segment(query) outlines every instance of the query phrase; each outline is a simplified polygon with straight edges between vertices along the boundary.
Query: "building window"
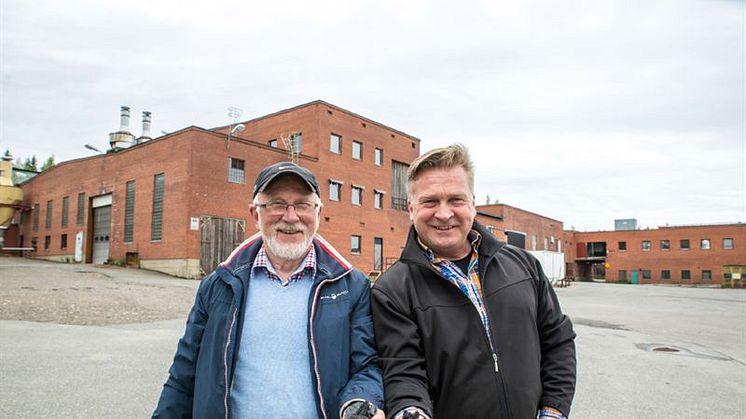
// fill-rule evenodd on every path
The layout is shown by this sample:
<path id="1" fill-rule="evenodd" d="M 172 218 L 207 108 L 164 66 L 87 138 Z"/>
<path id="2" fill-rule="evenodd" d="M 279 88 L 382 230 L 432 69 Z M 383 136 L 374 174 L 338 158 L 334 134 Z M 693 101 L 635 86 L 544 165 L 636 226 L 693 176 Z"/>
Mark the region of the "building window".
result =
<path id="1" fill-rule="evenodd" d="M 67 247 L 67 234 L 62 234 L 60 238 L 60 249 L 66 249 Z"/>
<path id="2" fill-rule="evenodd" d="M 40 214 L 40 204 L 34 204 L 33 215 L 33 231 L 35 232 L 39 230 Z"/>
<path id="3" fill-rule="evenodd" d="M 660 249 L 665 251 L 670 250 L 670 241 L 668 240 L 661 240 L 660 243 Z"/>
<path id="4" fill-rule="evenodd" d="M 642 278 L 644 279 L 648 279 L 648 280 L 652 278 L 650 270 L 642 270 Z"/>
<path id="5" fill-rule="evenodd" d="M 407 194 L 406 190 L 407 180 L 407 173 L 409 166 L 403 163 L 394 161 L 392 164 L 392 209 L 407 211 Z"/>
<path id="6" fill-rule="evenodd" d="M 690 248 L 690 241 L 687 239 L 681 239 L 680 242 L 680 249 L 685 250 L 689 250 Z"/>
<path id="7" fill-rule="evenodd" d="M 543 249 L 545 250 L 549 250 L 549 238 L 545 236 L 544 239 L 544 245 Z"/>
<path id="8" fill-rule="evenodd" d="M 361 236 L 357 235 L 352 235 L 351 238 L 351 253 L 356 254 L 360 254 L 361 252 Z"/>
<path id="9" fill-rule="evenodd" d="M 233 158 L 229 158 L 228 165 L 228 182 L 232 183 L 243 184 L 245 183 L 245 173 L 244 171 L 245 161 L 240 159 Z"/>
<path id="10" fill-rule="evenodd" d="M 691 274 L 690 270 L 682 270 L 681 273 L 681 279 L 684 280 L 690 280 L 691 278 Z"/>
<path id="11" fill-rule="evenodd" d="M 353 140 L 352 143 L 352 158 L 356 160 L 362 160 L 362 151 L 363 147 L 362 143 Z"/>
<path id="12" fill-rule="evenodd" d="M 124 242 L 130 244 L 133 240 L 134 220 L 135 194 L 136 186 L 135 181 L 130 181 L 126 183 L 125 209 L 124 232 Z"/>
<path id="13" fill-rule="evenodd" d="M 700 242 L 700 246 L 701 250 L 710 250 L 711 248 L 711 243 L 710 239 L 701 239 Z"/>
<path id="14" fill-rule="evenodd" d="M 268 141 L 268 145 L 273 148 L 278 148 L 278 140 L 276 139 L 272 139 Z"/>
<path id="15" fill-rule="evenodd" d="M 38 242 L 38 238 L 36 237 L 32 237 L 31 243 L 31 247 L 35 250 L 33 251 L 37 251 Z"/>
<path id="16" fill-rule="evenodd" d="M 336 134 L 331 134 L 330 137 L 330 151 L 333 153 L 337 154 L 341 154 L 342 141 L 342 137 Z"/>
<path id="17" fill-rule="evenodd" d="M 642 240 L 641 247 L 642 251 L 650 251 L 651 247 L 651 242 L 648 240 L 644 240 L 643 242 Z"/>
<path id="18" fill-rule="evenodd" d="M 723 249 L 726 250 L 732 250 L 734 247 L 734 242 L 733 238 L 723 238 Z"/>
<path id="19" fill-rule="evenodd" d="M 342 183 L 337 181 L 331 180 L 329 182 L 329 199 L 332 201 L 340 201 L 341 197 L 341 189 Z"/>
<path id="20" fill-rule="evenodd" d="M 618 244 L 618 250 L 621 251 L 625 251 L 627 250 L 626 241 L 619 241 Z"/>
<path id="21" fill-rule="evenodd" d="M 374 208 L 378 209 L 382 209 L 384 196 L 384 192 L 378 191 L 374 191 Z"/>
<path id="22" fill-rule="evenodd" d="M 711 270 L 702 270 L 702 280 L 711 280 L 712 278 L 712 274 Z"/>
<path id="23" fill-rule="evenodd" d="M 47 229 L 51 229 L 52 225 L 53 202 L 52 200 L 48 200 L 50 201 L 47 201 L 46 209 L 45 228 Z"/>
<path id="24" fill-rule="evenodd" d="M 618 281 L 622 282 L 626 282 L 627 280 L 627 271 L 625 270 L 619 270 L 618 273 Z"/>
<path id="25" fill-rule="evenodd" d="M 68 226 L 69 203 L 69 200 L 70 202 L 69 196 L 65 196 L 62 201 L 62 205 L 61 226 L 63 228 Z"/>
<path id="26" fill-rule="evenodd" d="M 662 270 L 661 273 L 661 279 L 664 280 L 670 280 L 671 278 L 671 274 L 670 270 Z"/>
<path id="27" fill-rule="evenodd" d="M 375 165 L 380 166 L 384 165 L 383 164 L 383 150 L 378 148 L 376 148 L 375 151 Z"/>
<path id="28" fill-rule="evenodd" d="M 296 153 L 300 153 L 302 150 L 302 144 L 303 142 L 302 133 L 298 132 L 291 134 L 291 143 L 292 151 Z"/>
<path id="29" fill-rule="evenodd" d="M 46 237 L 45 235 L 44 246 L 44 250 L 47 251 L 48 251 L 51 244 L 51 236 L 47 235 Z"/>
<path id="30" fill-rule="evenodd" d="M 84 222 L 85 199 L 85 193 L 79 193 L 78 196 L 78 204 L 77 208 L 76 223 L 81 226 Z"/>
<path id="31" fill-rule="evenodd" d="M 537 237 L 536 235 L 532 235 L 531 238 L 531 250 L 534 251 L 536 250 L 537 246 Z"/>
<path id="32" fill-rule="evenodd" d="M 164 200 L 164 175 L 163 173 L 154 176 L 153 203 L 152 210 L 151 233 L 151 241 L 160 241 L 162 238 L 163 214 Z"/>
<path id="33" fill-rule="evenodd" d="M 361 206 L 362 204 L 362 199 L 363 189 L 362 187 L 353 185 L 352 188 L 352 199 L 351 201 L 353 205 Z"/>

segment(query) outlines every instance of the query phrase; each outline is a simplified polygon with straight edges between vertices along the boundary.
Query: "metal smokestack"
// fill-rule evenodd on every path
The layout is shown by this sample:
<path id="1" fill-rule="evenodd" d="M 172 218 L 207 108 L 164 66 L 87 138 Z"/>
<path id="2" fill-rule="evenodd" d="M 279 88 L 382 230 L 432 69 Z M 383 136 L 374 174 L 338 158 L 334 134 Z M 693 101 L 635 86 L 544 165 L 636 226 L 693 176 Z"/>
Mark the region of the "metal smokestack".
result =
<path id="1" fill-rule="evenodd" d="M 151 112 L 145 111 L 143 112 L 142 127 L 142 135 L 137 140 L 138 144 L 152 139 L 150 135 L 151 123 L 152 119 L 151 116 Z"/>
<path id="2" fill-rule="evenodd" d="M 121 109 L 120 126 L 120 130 L 118 131 L 128 133 L 129 131 L 130 108 L 126 106 L 122 106 Z"/>
<path id="3" fill-rule="evenodd" d="M 134 135 L 129 132 L 129 126 L 130 108 L 126 106 L 121 106 L 120 121 L 120 130 L 109 134 L 109 142 L 111 147 L 111 151 L 117 151 L 130 146 L 136 141 Z"/>

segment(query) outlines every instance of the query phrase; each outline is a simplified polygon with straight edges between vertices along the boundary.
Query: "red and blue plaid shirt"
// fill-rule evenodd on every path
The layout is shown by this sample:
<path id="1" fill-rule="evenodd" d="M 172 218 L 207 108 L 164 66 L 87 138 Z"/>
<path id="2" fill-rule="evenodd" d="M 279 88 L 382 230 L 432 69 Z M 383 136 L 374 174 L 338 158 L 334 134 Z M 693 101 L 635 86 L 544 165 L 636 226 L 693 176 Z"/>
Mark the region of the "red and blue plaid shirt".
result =
<path id="1" fill-rule="evenodd" d="M 316 274 L 316 255 L 314 247 L 311 246 L 310 250 L 303 261 L 296 270 L 287 280 L 283 280 L 276 272 L 269 259 L 264 246 L 259 249 L 252 266 L 252 271 L 255 269 L 264 269 L 265 273 L 271 280 L 276 281 L 283 287 L 290 285 L 290 284 L 303 278 L 306 271 L 310 271 L 310 278 L 314 278 Z"/>

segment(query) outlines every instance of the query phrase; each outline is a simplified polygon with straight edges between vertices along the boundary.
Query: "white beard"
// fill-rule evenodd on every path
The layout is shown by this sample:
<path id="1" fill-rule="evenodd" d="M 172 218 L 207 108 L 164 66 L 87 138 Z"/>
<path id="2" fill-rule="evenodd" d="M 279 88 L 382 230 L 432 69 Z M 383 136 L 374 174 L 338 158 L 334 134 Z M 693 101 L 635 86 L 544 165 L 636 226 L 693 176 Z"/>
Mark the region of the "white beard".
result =
<path id="1" fill-rule="evenodd" d="M 275 230 L 269 235 L 263 234 L 264 242 L 270 252 L 277 257 L 284 260 L 296 260 L 304 257 L 309 250 L 313 237 L 313 235 L 303 231 L 304 239 L 302 243 L 291 243 L 287 244 L 281 243 L 277 240 L 277 236 L 278 232 Z M 284 226 L 280 225 L 272 227 L 276 228 L 284 228 Z"/>

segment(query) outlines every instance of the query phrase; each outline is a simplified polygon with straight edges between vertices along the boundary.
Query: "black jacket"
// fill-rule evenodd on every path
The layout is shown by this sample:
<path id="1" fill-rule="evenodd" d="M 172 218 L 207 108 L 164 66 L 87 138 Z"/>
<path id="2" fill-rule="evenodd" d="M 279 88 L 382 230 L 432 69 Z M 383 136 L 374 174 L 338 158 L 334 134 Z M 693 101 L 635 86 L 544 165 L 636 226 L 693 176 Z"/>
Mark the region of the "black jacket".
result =
<path id="1" fill-rule="evenodd" d="M 492 352 L 478 313 L 466 296 L 433 269 L 417 243 L 416 234 L 412 228 L 400 259 L 378 279 L 372 290 L 372 309 L 380 360 L 383 371 L 386 411 L 391 415 L 408 406 L 418 406 L 437 419 L 522 419 L 535 418 L 537 409 L 544 405 L 554 407 L 568 415 L 573 397 L 576 377 L 575 336 L 571 322 L 562 312 L 557 298 L 538 261 L 526 251 L 499 241 L 476 221 L 474 227 L 482 236 L 479 248 L 479 271 L 496 355 Z"/>

